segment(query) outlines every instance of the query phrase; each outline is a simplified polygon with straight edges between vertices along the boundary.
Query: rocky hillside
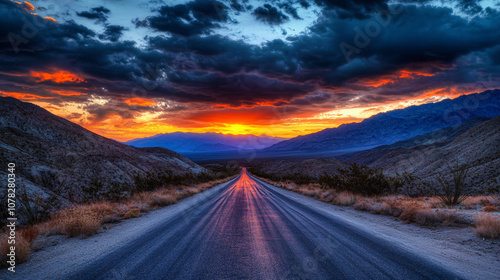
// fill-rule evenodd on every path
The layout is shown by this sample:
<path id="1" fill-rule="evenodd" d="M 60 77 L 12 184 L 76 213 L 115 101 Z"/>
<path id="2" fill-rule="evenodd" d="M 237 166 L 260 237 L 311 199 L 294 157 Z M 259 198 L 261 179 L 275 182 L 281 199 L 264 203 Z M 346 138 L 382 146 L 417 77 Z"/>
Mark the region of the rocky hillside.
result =
<path id="1" fill-rule="evenodd" d="M 386 173 L 392 174 L 404 172 L 409 172 L 421 178 L 429 178 L 439 172 L 447 174 L 448 164 L 468 164 L 470 168 L 470 182 L 477 187 L 486 188 L 488 184 L 494 180 L 500 181 L 500 116 L 492 119 L 475 119 L 456 127 L 448 128 L 389 145 L 358 153 L 349 158 L 348 161 L 366 164 L 372 167 L 383 168 Z"/>
<path id="2" fill-rule="evenodd" d="M 344 124 L 336 128 L 328 129 L 315 133 L 298 137 L 278 143 L 264 150 L 264 152 L 273 153 L 301 152 L 305 154 L 315 152 L 328 152 L 346 150 L 364 150 L 381 145 L 387 145 L 448 127 L 460 125 L 468 120 L 480 117 L 492 118 L 500 115 L 500 90 L 491 90 L 486 92 L 463 96 L 452 100 L 448 99 L 440 102 L 411 107 L 378 114 L 359 123 Z"/>
<path id="3" fill-rule="evenodd" d="M 101 189 L 115 187 L 126 187 L 133 183 L 134 174 L 144 174 L 151 171 L 168 172 L 176 174 L 198 173 L 205 170 L 178 153 L 162 148 L 135 148 L 98 135 L 87 130 L 78 125 L 56 116 L 37 106 L 29 103 L 24 103 L 13 98 L 0 97 L 0 153 L 2 172 L 6 169 L 9 162 L 16 163 L 16 174 L 19 178 L 20 187 L 26 186 L 29 192 L 35 192 L 45 196 L 53 195 L 63 199 L 80 196 L 83 189 L 90 187 Z"/>

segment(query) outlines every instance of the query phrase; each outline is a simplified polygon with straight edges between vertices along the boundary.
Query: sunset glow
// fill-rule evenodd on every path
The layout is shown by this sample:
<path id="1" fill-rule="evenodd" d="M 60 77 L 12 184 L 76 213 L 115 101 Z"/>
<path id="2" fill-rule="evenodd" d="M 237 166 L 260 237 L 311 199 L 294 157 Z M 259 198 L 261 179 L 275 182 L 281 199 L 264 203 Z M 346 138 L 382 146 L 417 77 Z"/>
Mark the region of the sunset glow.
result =
<path id="1" fill-rule="evenodd" d="M 240 9 L 224 4 L 216 11 L 196 0 L 178 4 L 186 11 L 203 9 L 204 14 L 189 13 L 177 21 L 170 4 L 149 4 L 148 8 L 134 4 L 135 13 L 128 12 L 111 3 L 101 6 L 89 7 L 76 2 L 70 10 L 54 10 L 41 2 L 5 2 L 2 9 L 16 15 L 17 24 L 10 24 L 6 33 L 24 36 L 22 17 L 38 25 L 33 37 L 16 41 L 3 53 L 17 53 L 8 58 L 0 76 L 3 84 L 0 94 L 33 103 L 101 135 L 122 141 L 176 131 L 185 132 L 267 135 L 290 138 L 353 122 L 360 122 L 376 114 L 496 88 L 499 84 L 498 51 L 499 43 L 493 39 L 499 37 L 494 7 L 485 3 L 482 12 L 472 17 L 458 7 L 445 8 L 437 2 L 424 5 L 404 4 L 404 11 L 391 19 L 369 43 L 348 57 L 337 46 L 344 42 L 355 46 L 357 28 L 370 25 L 374 14 L 359 16 L 363 3 L 354 11 L 334 3 L 312 2 L 310 9 L 293 2 L 290 9 L 276 9 L 285 15 L 277 18 L 258 18 L 253 10 Z M 427 22 L 414 22 L 416 18 L 428 18 Z M 255 9 L 263 3 L 251 1 Z M 410 38 L 414 29 L 422 32 Z M 297 16 L 288 13 L 294 10 Z"/>
<path id="2" fill-rule="evenodd" d="M 58 83 L 64 83 L 69 82 L 80 83 L 84 82 L 84 80 L 76 75 L 67 71 L 60 71 L 52 73 L 40 72 L 36 72 L 32 71 L 31 76 L 37 79 L 37 82 L 50 81 L 52 81 Z"/>

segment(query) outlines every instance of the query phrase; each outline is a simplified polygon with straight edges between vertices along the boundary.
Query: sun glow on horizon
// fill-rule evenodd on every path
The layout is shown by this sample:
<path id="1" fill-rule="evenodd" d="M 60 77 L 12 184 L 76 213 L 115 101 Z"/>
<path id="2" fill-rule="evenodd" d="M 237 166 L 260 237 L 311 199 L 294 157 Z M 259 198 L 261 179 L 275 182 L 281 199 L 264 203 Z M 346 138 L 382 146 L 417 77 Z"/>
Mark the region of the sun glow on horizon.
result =
<path id="1" fill-rule="evenodd" d="M 447 98 L 454 98 L 464 94 L 474 93 L 475 91 L 464 92 L 451 88 L 440 88 L 427 91 L 413 98 L 386 103 L 331 109 L 325 108 L 317 113 L 313 113 L 302 115 L 285 115 L 281 118 L 275 117 L 266 119 L 267 115 L 261 113 L 257 116 L 243 108 L 230 111 L 222 111 L 228 108 L 212 109 L 213 115 L 194 115 L 198 117 L 180 114 L 173 117 L 164 116 L 164 111 L 180 105 L 158 99 L 137 98 L 121 99 L 104 98 L 93 94 L 88 95 L 77 92 L 51 90 L 58 96 L 69 96 L 86 100 L 85 104 L 74 102 L 66 102 L 54 104 L 50 101 L 54 98 L 24 93 L 16 93 L 0 92 L 1 96 L 10 96 L 39 105 L 54 114 L 76 123 L 93 132 L 118 141 L 126 141 L 138 138 L 150 137 L 158 134 L 178 132 L 207 133 L 218 133 L 236 135 L 267 135 L 277 137 L 290 138 L 313 133 L 329 128 L 334 128 L 347 123 L 360 122 L 376 114 L 420 104 L 437 102 Z M 126 106 L 142 108 L 142 111 L 123 113 L 116 111 L 110 111 L 104 116 L 97 118 L 87 111 L 88 105 L 92 108 L 115 106 L 120 103 Z M 248 114 L 248 120 L 242 117 Z"/>

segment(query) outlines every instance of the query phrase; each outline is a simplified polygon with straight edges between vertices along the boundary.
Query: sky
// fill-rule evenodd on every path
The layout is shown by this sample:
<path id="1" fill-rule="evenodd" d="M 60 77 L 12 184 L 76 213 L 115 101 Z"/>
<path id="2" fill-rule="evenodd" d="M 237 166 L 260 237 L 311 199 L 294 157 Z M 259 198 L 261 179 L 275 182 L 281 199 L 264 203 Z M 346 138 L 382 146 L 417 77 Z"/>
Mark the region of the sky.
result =
<path id="1" fill-rule="evenodd" d="M 360 121 L 378 113 L 441 100 L 500 87 L 500 0 L 407 0 L 397 1 L 375 0 L 321 0 L 265 1 L 249 0 L 137 1 L 99 0 L 81 1 L 57 0 L 34 0 L 27 2 L 0 0 L 0 94 L 33 103 L 99 134 L 120 141 L 178 131 L 265 135 L 291 138 L 347 123 Z"/>

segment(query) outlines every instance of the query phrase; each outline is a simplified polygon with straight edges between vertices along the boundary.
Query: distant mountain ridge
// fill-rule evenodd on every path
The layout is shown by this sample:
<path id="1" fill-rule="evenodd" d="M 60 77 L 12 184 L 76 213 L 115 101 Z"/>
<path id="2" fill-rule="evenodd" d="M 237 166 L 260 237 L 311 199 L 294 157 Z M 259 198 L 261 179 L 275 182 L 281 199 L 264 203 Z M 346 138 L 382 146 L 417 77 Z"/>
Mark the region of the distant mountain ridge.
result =
<path id="1" fill-rule="evenodd" d="M 287 139 L 262 135 L 258 136 L 252 135 L 236 135 L 216 133 L 191 133 L 176 132 L 172 133 L 160 134 L 151 137 L 135 139 L 124 143 L 136 147 L 161 147 L 169 149 L 179 153 L 191 154 L 192 153 L 219 152 L 246 150 L 255 150 L 262 149 Z"/>
<path id="2" fill-rule="evenodd" d="M 298 137 L 283 141 L 263 150 L 263 152 L 278 154 L 289 152 L 301 153 L 320 152 L 328 152 L 341 150 L 356 149 L 362 150 L 366 147 L 371 147 L 390 144 L 444 128 L 460 125 L 468 120 L 480 117 L 493 118 L 500 115 L 500 90 L 490 90 L 482 93 L 461 96 L 454 99 L 448 99 L 441 101 L 378 114 L 358 123 L 345 124 L 335 128 L 328 129 L 315 133 Z"/>

